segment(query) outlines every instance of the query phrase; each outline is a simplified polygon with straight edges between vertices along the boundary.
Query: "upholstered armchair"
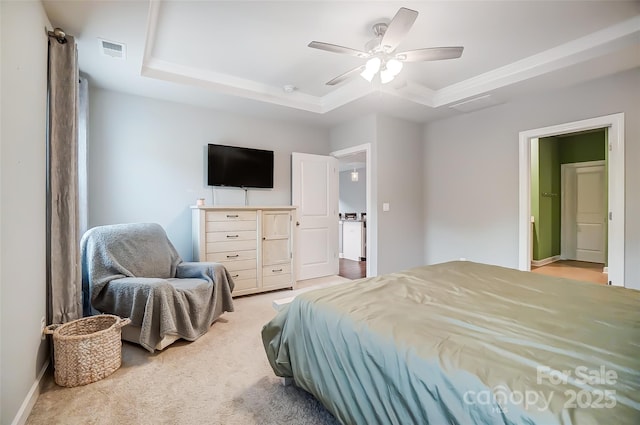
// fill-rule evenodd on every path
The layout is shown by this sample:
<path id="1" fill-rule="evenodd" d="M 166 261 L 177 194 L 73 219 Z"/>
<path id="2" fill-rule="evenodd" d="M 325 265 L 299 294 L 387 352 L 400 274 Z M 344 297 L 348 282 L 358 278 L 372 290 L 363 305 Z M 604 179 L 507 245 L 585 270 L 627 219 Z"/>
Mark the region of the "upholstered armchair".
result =
<path id="1" fill-rule="evenodd" d="M 235 284 L 222 264 L 207 262 L 183 262 L 161 225 L 151 223 L 135 223 L 100 226 L 88 230 L 81 240 L 83 303 L 85 316 L 101 313 L 113 314 L 131 319 L 131 324 L 123 329 L 123 339 L 138 343 L 151 352 L 160 349 L 180 338 L 192 341 L 203 335 L 221 314 L 233 311 L 232 291 Z"/>

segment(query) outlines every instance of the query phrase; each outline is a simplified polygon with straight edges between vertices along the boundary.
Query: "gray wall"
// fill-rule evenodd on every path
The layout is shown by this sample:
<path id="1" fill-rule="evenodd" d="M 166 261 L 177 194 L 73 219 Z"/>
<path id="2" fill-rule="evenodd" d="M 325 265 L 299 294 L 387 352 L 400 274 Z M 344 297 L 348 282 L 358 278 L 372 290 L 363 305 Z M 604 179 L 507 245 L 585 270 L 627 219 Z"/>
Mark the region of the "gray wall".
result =
<path id="1" fill-rule="evenodd" d="M 367 173 L 365 167 L 358 169 L 358 181 L 354 183 L 351 179 L 351 174 L 353 170 L 344 171 L 339 173 L 339 212 L 358 212 L 356 213 L 366 212 L 366 177 Z"/>
<path id="2" fill-rule="evenodd" d="M 424 264 L 423 193 L 421 177 L 423 173 L 422 155 L 423 143 L 421 125 L 396 118 L 379 115 L 377 125 L 377 156 L 378 160 L 377 189 L 378 202 L 376 207 L 378 214 L 378 274 L 389 273 Z M 390 203 L 390 210 L 385 212 L 381 209 L 384 202 Z"/>
<path id="3" fill-rule="evenodd" d="M 518 136 L 521 131 L 622 112 L 625 113 L 626 188 L 625 279 L 626 286 L 640 288 L 640 219 L 640 168 L 636 166 L 640 161 L 640 74 L 637 69 L 551 93 L 544 94 L 426 125 L 424 133 L 425 257 L 426 263 L 436 263 L 465 257 L 470 260 L 518 268 Z"/>
<path id="4" fill-rule="evenodd" d="M 1 1 L 0 5 L 1 75 L 0 192 L 0 378 L 0 424 L 12 423 L 46 361 L 48 351 L 46 342 L 40 339 L 40 320 L 46 313 L 45 268 L 45 144 L 47 53 L 47 38 L 43 28 L 51 27 L 40 2 L 11 2 Z"/>
<path id="5" fill-rule="evenodd" d="M 377 118 L 375 114 L 371 114 L 331 128 L 330 133 L 330 144 L 332 152 L 366 143 L 374 143 L 376 139 L 377 125 Z"/>
<path id="6" fill-rule="evenodd" d="M 423 223 L 423 198 L 422 183 L 419 176 L 423 176 L 422 159 L 423 142 L 421 125 L 395 118 L 379 115 L 370 115 L 337 127 L 331 130 L 331 147 L 333 151 L 366 143 L 372 143 L 372 165 L 369 171 L 372 177 L 372 202 L 375 211 L 368 211 L 367 221 L 372 233 L 371 237 L 368 241 L 368 261 L 373 261 L 377 267 L 371 270 L 373 275 L 388 273 L 424 264 Z M 390 202 L 390 211 L 382 212 L 382 202 Z"/>
<path id="7" fill-rule="evenodd" d="M 376 150 L 377 116 L 372 114 L 360 118 L 334 127 L 330 130 L 330 144 L 332 152 L 368 143 L 371 147 L 371 167 L 367 171 L 371 177 L 370 180 L 371 204 L 375 208 L 367 211 L 367 268 L 368 276 L 375 276 L 379 273 L 377 269 L 378 257 L 378 214 L 375 206 L 377 205 L 377 171 Z"/>
<path id="8" fill-rule="evenodd" d="M 290 205 L 291 152 L 329 154 L 328 130 L 237 115 L 221 111 L 135 96 L 92 88 L 90 92 L 89 185 L 89 227 L 105 224 L 146 221 L 157 222 L 164 227 L 183 259 L 191 260 L 191 211 L 189 206 L 194 205 L 197 198 L 203 197 L 209 205 L 229 205 L 244 205 L 244 191 L 236 188 L 212 188 L 206 185 L 206 147 L 208 143 L 215 143 L 274 150 L 274 190 L 249 190 L 248 205 Z"/>

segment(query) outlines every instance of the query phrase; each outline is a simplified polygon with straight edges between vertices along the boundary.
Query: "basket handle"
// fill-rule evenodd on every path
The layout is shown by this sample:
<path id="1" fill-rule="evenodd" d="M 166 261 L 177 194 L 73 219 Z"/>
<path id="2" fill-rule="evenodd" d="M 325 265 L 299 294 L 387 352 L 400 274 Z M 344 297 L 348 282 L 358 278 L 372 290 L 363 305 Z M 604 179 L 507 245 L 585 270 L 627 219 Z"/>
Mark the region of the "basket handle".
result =
<path id="1" fill-rule="evenodd" d="M 48 335 L 53 334 L 56 329 L 62 325 L 63 324 L 52 324 L 45 327 L 43 332 Z"/>
<path id="2" fill-rule="evenodd" d="M 123 318 L 125 319 L 120 318 L 119 319 L 113 326 L 117 329 L 121 328 L 127 325 L 131 322 L 130 318 Z"/>

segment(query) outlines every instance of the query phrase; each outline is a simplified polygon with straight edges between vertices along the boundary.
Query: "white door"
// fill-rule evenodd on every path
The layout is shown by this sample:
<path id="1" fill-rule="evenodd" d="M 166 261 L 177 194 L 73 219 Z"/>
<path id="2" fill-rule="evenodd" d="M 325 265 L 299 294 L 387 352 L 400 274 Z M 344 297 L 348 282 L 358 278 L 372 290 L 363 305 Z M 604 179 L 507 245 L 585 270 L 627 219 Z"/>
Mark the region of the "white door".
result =
<path id="1" fill-rule="evenodd" d="M 335 157 L 298 153 L 292 153 L 292 204 L 298 207 L 297 216 L 298 221 L 296 251 L 297 279 L 301 280 L 324 276 L 333 275 L 338 273 L 338 184 L 338 161 Z"/>
<path id="2" fill-rule="evenodd" d="M 578 164 L 563 164 L 563 195 L 565 211 L 563 225 L 566 229 L 562 236 L 568 239 L 562 243 L 567 248 L 563 255 L 567 259 L 600 263 L 605 263 L 606 224 L 606 192 L 605 167 L 599 162 L 593 164 L 584 163 Z"/>

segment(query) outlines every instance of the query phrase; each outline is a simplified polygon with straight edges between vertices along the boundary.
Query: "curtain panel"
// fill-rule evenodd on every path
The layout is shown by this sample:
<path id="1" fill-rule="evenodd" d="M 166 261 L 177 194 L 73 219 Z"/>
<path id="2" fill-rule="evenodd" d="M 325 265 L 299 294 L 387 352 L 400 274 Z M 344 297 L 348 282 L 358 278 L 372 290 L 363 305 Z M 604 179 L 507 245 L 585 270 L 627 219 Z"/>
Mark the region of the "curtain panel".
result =
<path id="1" fill-rule="evenodd" d="M 48 323 L 64 323 L 82 317 L 82 300 L 79 246 L 78 185 L 78 89 L 79 76 L 76 45 L 73 36 L 57 37 L 49 36 L 48 102 L 47 175 L 47 313 Z"/>

